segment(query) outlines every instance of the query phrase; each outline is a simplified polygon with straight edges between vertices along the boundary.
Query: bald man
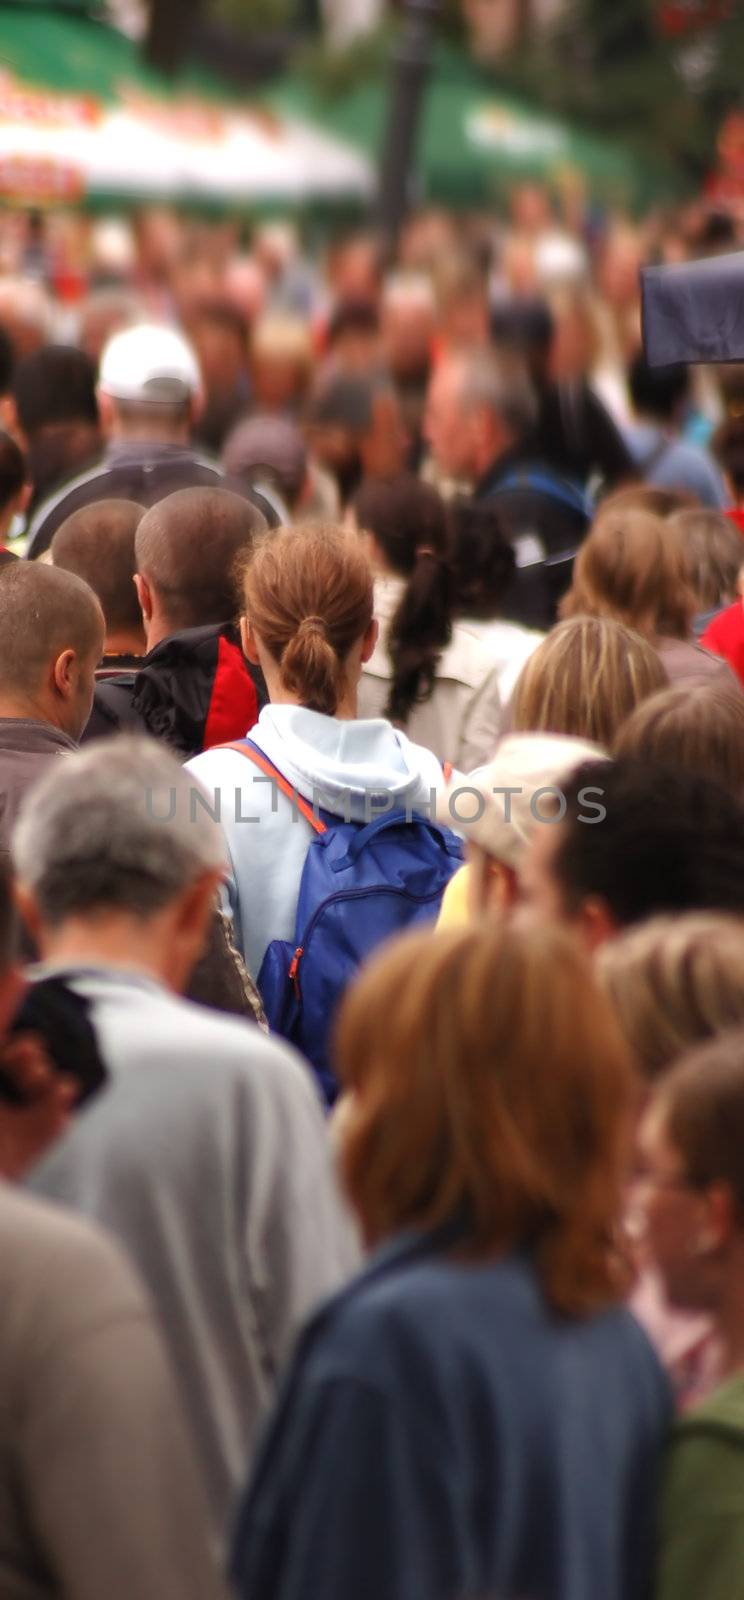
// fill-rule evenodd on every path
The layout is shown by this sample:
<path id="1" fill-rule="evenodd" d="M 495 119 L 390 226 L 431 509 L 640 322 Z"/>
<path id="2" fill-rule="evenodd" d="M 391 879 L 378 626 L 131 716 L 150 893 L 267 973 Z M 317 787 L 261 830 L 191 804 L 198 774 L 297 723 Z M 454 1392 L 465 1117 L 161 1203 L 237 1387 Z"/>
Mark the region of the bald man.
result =
<path id="1" fill-rule="evenodd" d="M 95 671 L 103 650 L 105 626 L 101 605 L 88 584 L 74 574 L 47 565 L 19 561 L 0 570 L 0 850 L 7 850 L 10 833 L 23 796 L 50 760 L 76 749 L 89 717 L 93 700 Z"/>
<path id="2" fill-rule="evenodd" d="M 181 489 L 146 512 L 135 534 L 136 586 L 148 650 L 137 671 L 112 675 L 98 684 L 94 712 L 84 738 L 102 737 L 120 730 L 148 732 L 168 743 L 184 759 L 216 744 L 244 737 L 265 701 L 265 687 L 258 671 L 248 666 L 242 653 L 236 622 L 240 603 L 234 577 L 236 562 L 267 525 L 260 511 L 248 501 L 224 488 Z"/>
<path id="3" fill-rule="evenodd" d="M 105 655 L 101 672 L 137 667 L 146 647 L 142 618 L 134 580 L 136 568 L 135 549 L 135 534 L 144 514 L 144 507 L 133 502 L 111 499 L 81 508 L 70 516 L 55 533 L 51 547 L 53 565 L 75 573 L 89 584 L 101 603 L 106 623 Z"/>

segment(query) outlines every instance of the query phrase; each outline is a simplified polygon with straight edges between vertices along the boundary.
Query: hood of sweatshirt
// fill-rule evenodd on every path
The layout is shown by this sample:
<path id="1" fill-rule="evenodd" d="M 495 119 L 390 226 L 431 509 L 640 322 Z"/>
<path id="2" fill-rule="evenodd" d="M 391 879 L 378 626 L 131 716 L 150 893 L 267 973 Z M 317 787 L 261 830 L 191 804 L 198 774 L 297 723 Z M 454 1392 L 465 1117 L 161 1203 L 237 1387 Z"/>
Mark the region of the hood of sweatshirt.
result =
<path id="1" fill-rule="evenodd" d="M 347 720 L 324 715 L 298 706 L 273 704 L 265 706 L 249 736 L 301 795 L 332 812 L 358 820 L 369 820 L 369 795 L 389 797 L 388 809 L 425 810 L 432 807 L 431 791 L 443 786 L 443 773 L 438 759 L 428 750 L 411 742 L 405 735 L 383 719 Z M 374 809 L 383 809 L 377 800 Z"/>

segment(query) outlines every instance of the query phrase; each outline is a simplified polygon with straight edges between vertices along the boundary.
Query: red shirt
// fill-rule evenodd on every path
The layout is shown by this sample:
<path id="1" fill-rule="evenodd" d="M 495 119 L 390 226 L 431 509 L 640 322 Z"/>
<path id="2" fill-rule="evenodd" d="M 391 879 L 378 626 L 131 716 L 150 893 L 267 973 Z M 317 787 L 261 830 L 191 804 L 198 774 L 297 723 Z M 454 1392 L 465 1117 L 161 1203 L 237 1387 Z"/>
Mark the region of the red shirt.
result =
<path id="1" fill-rule="evenodd" d="M 726 660 L 742 682 L 744 682 L 744 601 L 738 599 L 717 615 L 709 625 L 699 642 L 705 648 Z"/>

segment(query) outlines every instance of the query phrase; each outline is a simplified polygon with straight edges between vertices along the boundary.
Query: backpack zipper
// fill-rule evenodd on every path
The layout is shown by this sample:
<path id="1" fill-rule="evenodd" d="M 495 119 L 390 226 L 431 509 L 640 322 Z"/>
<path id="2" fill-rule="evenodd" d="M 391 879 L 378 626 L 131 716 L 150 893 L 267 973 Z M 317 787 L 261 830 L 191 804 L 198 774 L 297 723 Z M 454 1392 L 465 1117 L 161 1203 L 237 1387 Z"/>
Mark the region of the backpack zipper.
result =
<path id="1" fill-rule="evenodd" d="M 303 942 L 296 948 L 288 970 L 288 979 L 292 982 L 298 1003 L 302 1001 L 299 977 L 300 962 L 306 950 L 315 925 L 328 905 L 335 903 L 384 894 L 402 897 L 423 904 L 440 897 L 441 890 L 437 889 L 423 896 L 417 896 L 403 890 L 384 886 L 372 886 L 362 889 L 350 890 L 345 893 L 337 893 L 327 896 L 316 909 L 307 925 Z"/>

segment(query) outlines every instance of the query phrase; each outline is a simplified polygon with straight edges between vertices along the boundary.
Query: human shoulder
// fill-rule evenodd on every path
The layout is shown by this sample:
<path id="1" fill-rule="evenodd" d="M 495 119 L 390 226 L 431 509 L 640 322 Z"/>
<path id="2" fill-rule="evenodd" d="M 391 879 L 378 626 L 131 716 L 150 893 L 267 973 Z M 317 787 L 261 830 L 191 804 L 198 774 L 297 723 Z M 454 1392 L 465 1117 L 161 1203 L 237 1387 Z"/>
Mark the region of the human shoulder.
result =
<path id="1" fill-rule="evenodd" d="M 463 623 L 454 623 L 451 640 L 442 653 L 436 671 L 437 679 L 451 679 L 475 690 L 492 683 L 497 693 L 499 662 L 495 652 L 490 648 L 488 642 L 472 633 Z"/>
<path id="2" fill-rule="evenodd" d="M 39 504 L 29 524 L 26 535 L 28 555 L 32 559 L 44 553 L 51 541 L 53 534 L 70 513 L 77 508 L 78 500 L 82 494 L 82 503 L 87 503 L 90 487 L 100 479 L 108 477 L 111 470 L 109 460 L 104 456 L 89 468 L 66 480 Z"/>
<path id="3" fill-rule="evenodd" d="M 677 1419 L 672 1432 L 667 1454 L 663 1507 L 664 1523 L 675 1536 L 690 1524 L 690 1518 L 731 1515 L 742 1522 L 742 1554 L 744 1558 L 744 1378 L 740 1377 L 724 1386 L 702 1404 Z"/>
<path id="4" fill-rule="evenodd" d="M 128 1021 L 122 1017 L 126 1048 L 131 1052 L 154 1050 L 162 1053 L 164 1058 L 175 1058 L 175 1065 L 203 1070 L 207 1087 L 215 1080 L 215 1074 L 225 1074 L 267 1089 L 277 1084 L 295 1089 L 309 1078 L 300 1057 L 284 1042 L 257 1029 L 242 1018 L 217 1011 L 160 988 L 148 992 L 147 1003 L 130 1011 Z"/>
<path id="5" fill-rule="evenodd" d="M 129 1263 L 114 1241 L 92 1224 L 37 1197 L 4 1187 L 0 1191 L 0 1296 L 4 1308 L 2 1341 L 5 1347 L 15 1337 L 20 1351 L 43 1347 L 44 1351 L 109 1325 L 149 1317 L 145 1295 Z"/>

